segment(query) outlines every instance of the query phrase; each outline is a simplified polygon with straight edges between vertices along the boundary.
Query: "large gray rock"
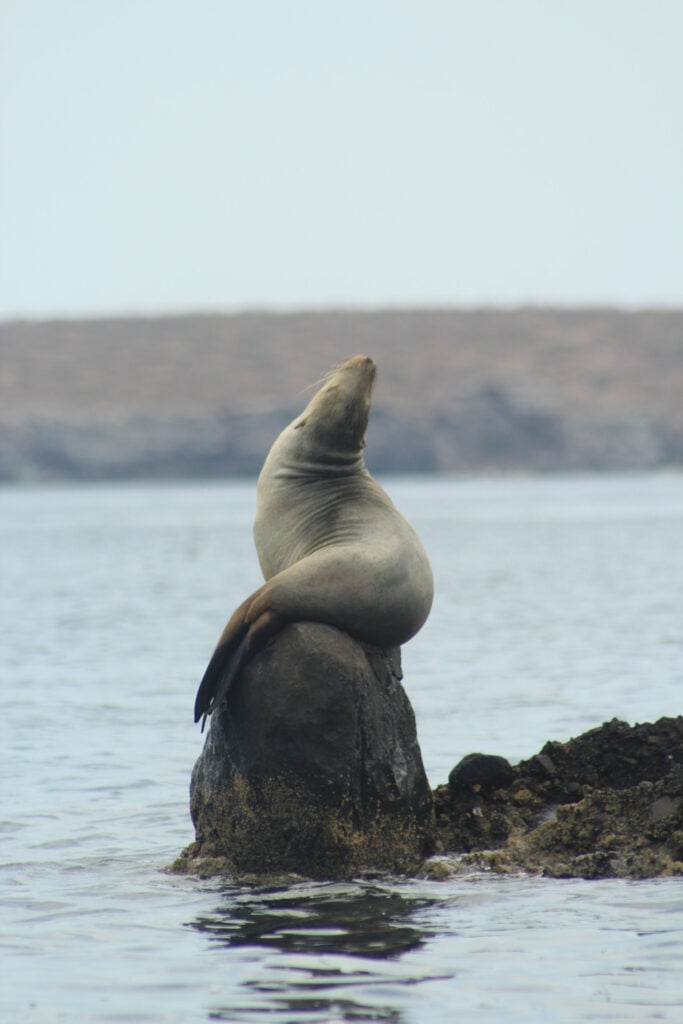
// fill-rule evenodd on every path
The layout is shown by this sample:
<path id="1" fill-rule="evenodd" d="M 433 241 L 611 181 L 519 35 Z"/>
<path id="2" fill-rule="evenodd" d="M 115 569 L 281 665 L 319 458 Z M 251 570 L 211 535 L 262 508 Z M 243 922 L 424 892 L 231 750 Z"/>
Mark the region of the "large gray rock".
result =
<path id="1" fill-rule="evenodd" d="M 213 872 L 267 873 L 294 872 L 312 877 L 343 877 L 365 870 L 410 871 L 433 847 L 433 804 L 418 745 L 413 711 L 401 685 L 400 651 L 385 652 L 356 642 L 333 627 L 310 623 L 289 624 L 248 665 L 230 692 L 227 700 L 212 716 L 205 746 L 195 766 L 191 784 L 191 811 L 197 839 L 176 865 L 179 869 Z"/>

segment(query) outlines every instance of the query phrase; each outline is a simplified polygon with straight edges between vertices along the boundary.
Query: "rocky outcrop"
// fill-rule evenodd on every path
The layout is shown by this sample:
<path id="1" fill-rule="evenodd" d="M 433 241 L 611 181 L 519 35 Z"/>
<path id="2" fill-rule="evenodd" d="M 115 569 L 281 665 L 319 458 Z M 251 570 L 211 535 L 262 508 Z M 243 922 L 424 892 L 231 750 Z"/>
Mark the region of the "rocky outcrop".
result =
<path id="1" fill-rule="evenodd" d="M 453 870 L 492 869 L 499 872 L 527 871 L 553 877 L 617 877 L 640 878 L 683 874 L 683 716 L 634 726 L 615 719 L 566 743 L 548 742 L 537 755 L 512 767 L 503 758 L 481 754 L 468 755 L 453 769 L 448 783 L 435 790 L 438 842 L 441 852 L 462 854 L 455 860 L 433 862 L 425 869 L 434 876 L 449 875 Z"/>
<path id="2" fill-rule="evenodd" d="M 190 807 L 197 838 L 176 863 L 176 870 L 200 873 L 275 874 L 292 871 L 309 877 L 338 878 L 369 870 L 413 871 L 433 849 L 433 803 L 416 736 L 414 714 L 400 681 L 400 651 L 385 652 L 359 643 L 332 627 L 309 623 L 290 624 L 248 664 L 222 706 L 212 715 L 206 742 L 192 774 Z"/>
<path id="3" fill-rule="evenodd" d="M 300 622 L 288 626 L 248 664 L 223 705 L 212 715 L 205 745 L 192 774 L 190 807 L 197 837 L 172 866 L 175 871 L 209 875 L 265 876 L 295 874 L 316 878 L 338 878 L 378 871 L 445 879 L 462 872 L 532 873 L 554 878 L 647 878 L 683 875 L 683 715 L 632 726 L 616 718 L 567 742 L 550 741 L 534 756 L 513 766 L 502 756 L 478 753 L 465 756 L 432 795 L 423 768 L 412 709 L 401 684 L 400 653 L 364 646 L 332 627 Z"/>

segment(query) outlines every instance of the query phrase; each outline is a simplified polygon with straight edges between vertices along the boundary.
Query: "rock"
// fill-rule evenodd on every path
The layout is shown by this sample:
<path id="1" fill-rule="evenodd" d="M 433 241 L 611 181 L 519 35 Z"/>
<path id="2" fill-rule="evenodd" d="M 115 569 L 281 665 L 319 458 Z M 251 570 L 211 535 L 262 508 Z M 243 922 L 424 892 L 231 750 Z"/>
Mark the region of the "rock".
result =
<path id="1" fill-rule="evenodd" d="M 495 789 L 505 788 L 511 784 L 515 777 L 514 769 L 505 758 L 497 755 L 490 755 L 475 753 L 466 756 L 452 769 L 448 780 L 451 790 L 455 792 L 465 789 L 471 791 L 491 791 Z"/>
<path id="2" fill-rule="evenodd" d="M 644 781 L 655 781 L 667 774 L 683 744 L 683 718 L 661 718 L 654 724 L 644 723 L 633 726 L 616 718 L 566 743 L 548 742 L 537 756 L 519 765 L 520 772 L 531 779 L 548 783 L 557 798 L 563 801 L 571 785 L 624 789 Z"/>
<path id="3" fill-rule="evenodd" d="M 413 711 L 400 682 L 400 651 L 385 652 L 358 643 L 335 628 L 308 622 L 288 625 L 246 667 L 223 705 L 212 715 L 205 745 L 193 771 L 191 785 L 191 812 L 197 840 L 181 857 L 174 868 L 202 873 L 278 874 L 286 871 L 319 878 L 346 877 L 365 870 L 410 871 L 433 849 L 433 804 L 418 745 Z"/>
<path id="4" fill-rule="evenodd" d="M 486 755 L 468 755 L 451 773 L 448 786 L 439 786 L 435 793 L 438 844 L 441 851 L 460 852 L 462 868 L 482 867 L 501 872 L 522 870 L 552 877 L 617 877 L 640 878 L 683 874 L 683 716 L 632 726 L 615 719 L 566 743 L 547 742 L 540 753 L 512 768 L 512 779 L 503 786 L 484 785 L 480 782 L 494 766 Z"/>

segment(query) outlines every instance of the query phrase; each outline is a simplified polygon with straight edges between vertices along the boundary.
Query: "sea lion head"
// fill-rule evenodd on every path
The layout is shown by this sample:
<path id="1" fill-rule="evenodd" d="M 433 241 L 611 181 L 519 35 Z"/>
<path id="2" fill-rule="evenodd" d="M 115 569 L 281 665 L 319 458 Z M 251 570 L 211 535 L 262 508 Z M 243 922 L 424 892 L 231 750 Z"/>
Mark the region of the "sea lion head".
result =
<path id="1" fill-rule="evenodd" d="M 339 364 L 324 378 L 322 386 L 292 427 L 299 432 L 300 445 L 319 455 L 321 451 L 347 456 L 358 455 L 363 450 L 371 403 L 372 390 L 376 374 L 376 364 L 368 356 L 356 355 Z"/>

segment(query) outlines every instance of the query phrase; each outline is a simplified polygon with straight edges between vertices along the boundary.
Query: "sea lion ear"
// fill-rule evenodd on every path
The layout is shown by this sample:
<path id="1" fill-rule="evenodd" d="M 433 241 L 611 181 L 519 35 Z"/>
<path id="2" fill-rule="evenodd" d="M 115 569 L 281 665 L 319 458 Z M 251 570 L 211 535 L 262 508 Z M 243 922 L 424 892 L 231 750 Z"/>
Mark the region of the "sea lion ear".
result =
<path id="1" fill-rule="evenodd" d="M 306 421 L 307 423 L 306 419 L 302 419 L 297 423 L 295 424 L 294 429 L 297 430 L 306 425 Z"/>

